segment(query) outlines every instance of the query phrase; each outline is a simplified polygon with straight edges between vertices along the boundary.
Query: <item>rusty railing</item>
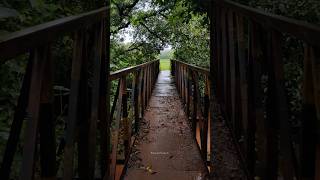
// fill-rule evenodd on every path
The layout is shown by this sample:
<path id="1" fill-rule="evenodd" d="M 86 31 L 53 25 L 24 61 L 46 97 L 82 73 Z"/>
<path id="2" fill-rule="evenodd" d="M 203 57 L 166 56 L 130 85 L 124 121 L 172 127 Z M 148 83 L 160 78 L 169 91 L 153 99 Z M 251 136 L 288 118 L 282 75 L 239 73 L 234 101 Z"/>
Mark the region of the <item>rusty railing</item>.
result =
<path id="1" fill-rule="evenodd" d="M 148 101 L 151 96 L 154 85 L 158 76 L 159 70 L 159 60 L 155 60 L 150 62 L 111 73 L 109 80 L 111 81 L 118 80 L 118 84 L 116 92 L 111 110 L 111 122 L 114 121 L 114 126 L 112 136 L 112 149 L 111 158 L 110 179 L 114 179 L 116 171 L 117 161 L 118 160 L 117 155 L 119 140 L 119 134 L 121 130 L 120 121 L 122 121 L 123 129 L 123 139 L 125 162 L 126 166 L 130 156 L 131 148 L 134 142 L 134 138 L 132 138 L 139 130 L 139 125 L 140 121 L 144 114 L 144 111 L 148 105 Z M 132 118 L 128 118 L 131 110 Z M 129 94 L 127 89 L 131 89 Z M 123 171 L 122 175 L 126 174 Z M 124 171 L 127 169 L 124 167 Z"/>
<path id="2" fill-rule="evenodd" d="M 208 158 L 208 137 L 210 113 L 209 111 L 210 105 L 209 99 L 210 95 L 210 81 L 209 77 L 210 71 L 207 69 L 202 68 L 192 65 L 176 60 L 171 60 L 171 73 L 175 78 L 176 86 L 182 100 L 185 105 L 185 111 L 190 121 L 191 127 L 195 138 L 197 137 L 198 141 L 197 142 L 200 149 L 203 160 L 207 163 L 211 161 Z M 197 135 L 197 129 L 199 130 Z"/>
<path id="3" fill-rule="evenodd" d="M 10 179 L 11 169 L 18 147 L 23 147 L 23 152 L 20 171 L 18 169 L 20 179 L 29 180 L 39 177 L 43 179 L 56 179 L 58 170 L 62 168 L 63 179 L 70 179 L 77 177 L 84 179 L 93 179 L 98 169 L 102 178 L 107 171 L 108 173 L 109 125 L 108 119 L 109 115 L 109 84 L 106 80 L 109 75 L 109 52 L 109 37 L 107 37 L 109 29 L 109 12 L 106 7 L 83 14 L 64 18 L 29 28 L 1 38 L 0 43 L 0 57 L 2 62 L 26 53 L 29 58 L 13 119 L 9 135 L 1 164 L 0 178 L 4 180 Z M 54 96 L 53 92 L 54 80 L 53 74 L 55 61 L 52 57 L 53 45 L 59 38 L 69 36 L 73 42 L 73 53 L 70 78 L 70 89 L 67 112 L 67 117 L 64 123 L 64 138 L 57 146 L 56 129 L 57 125 L 54 113 Z M 62 165 L 56 156 L 61 156 L 63 160 Z M 101 168 L 94 167 L 98 161 Z"/>
<path id="4" fill-rule="evenodd" d="M 281 177 L 286 180 L 301 179 L 320 179 L 320 173 L 320 70 L 320 53 L 320 27 L 314 25 L 265 12 L 226 0 L 214 0 L 211 11 L 211 45 L 212 49 L 211 70 L 213 79 L 212 92 L 221 106 L 224 116 L 228 121 L 243 161 L 252 178 L 257 177 L 266 180 L 275 180 Z M 288 100 L 288 93 L 285 84 L 286 80 L 283 53 L 283 45 L 292 46 L 283 43 L 284 37 L 296 38 L 304 43 L 304 60 L 303 75 L 302 106 L 301 115 L 297 117 L 301 123 L 300 132 L 293 134 Z"/>

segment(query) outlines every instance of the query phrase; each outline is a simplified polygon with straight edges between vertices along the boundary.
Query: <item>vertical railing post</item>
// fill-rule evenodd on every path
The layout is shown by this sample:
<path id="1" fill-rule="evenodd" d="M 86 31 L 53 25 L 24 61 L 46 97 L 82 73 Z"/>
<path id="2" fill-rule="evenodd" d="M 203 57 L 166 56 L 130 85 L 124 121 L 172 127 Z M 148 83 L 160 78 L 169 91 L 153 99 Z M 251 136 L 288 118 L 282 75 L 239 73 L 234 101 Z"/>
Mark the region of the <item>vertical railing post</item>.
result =
<path id="1" fill-rule="evenodd" d="M 127 102 L 128 102 L 127 88 L 126 81 L 126 77 L 123 77 L 123 82 L 122 82 L 123 87 L 122 94 L 122 120 L 124 128 L 124 134 L 123 138 L 124 142 L 125 156 L 126 158 L 129 152 L 130 140 L 131 137 L 129 128 L 128 111 L 128 106 Z"/>
<path id="2" fill-rule="evenodd" d="M 20 179 L 24 179 L 31 180 L 34 174 L 35 156 L 37 140 L 38 126 L 39 121 L 40 103 L 42 91 L 42 87 L 44 68 L 48 57 L 47 56 L 48 47 L 44 47 L 40 48 L 36 48 L 34 51 L 33 62 L 33 68 L 30 87 L 29 100 L 27 110 L 28 113 L 31 118 L 28 121 L 25 133 L 25 139 L 23 151 L 23 155 L 22 166 L 21 170 Z"/>
<path id="3" fill-rule="evenodd" d="M 144 112 L 143 101 L 144 103 L 143 94 L 143 77 L 144 75 L 143 68 L 140 69 L 139 84 L 139 110 L 140 108 L 139 113 L 139 118 L 141 119 L 143 116 Z"/>
<path id="4" fill-rule="evenodd" d="M 186 111 L 186 113 L 189 121 L 190 113 L 191 97 L 191 94 L 192 90 L 191 92 L 192 80 L 192 76 L 191 74 L 192 70 L 188 69 L 187 75 L 186 79 L 187 77 L 187 101 L 186 106 L 187 104 Z"/>
<path id="5" fill-rule="evenodd" d="M 110 171 L 110 175 L 109 179 L 111 179 L 113 180 L 115 177 L 116 170 L 117 156 L 118 141 L 120 128 L 120 123 L 122 115 L 122 110 L 123 110 L 122 106 L 123 102 L 123 95 L 125 94 L 126 88 L 126 77 L 121 77 L 120 82 L 120 90 L 118 96 L 118 101 L 116 107 L 116 112 L 117 112 L 115 120 L 114 130 L 112 138 L 112 151 L 111 156 Z"/>
<path id="6" fill-rule="evenodd" d="M 78 115 L 78 105 L 79 101 L 78 99 L 80 92 L 80 84 L 82 68 L 82 64 L 83 58 L 82 58 L 84 39 L 84 32 L 78 31 L 80 32 L 76 32 L 74 43 L 74 49 L 72 65 L 71 80 L 71 87 L 69 99 L 68 118 L 67 125 L 68 123 L 66 138 L 66 143 L 64 151 L 64 180 L 68 180 L 73 178 L 73 167 L 74 145 L 74 138 L 76 130 L 76 126 Z"/>
<path id="7" fill-rule="evenodd" d="M 110 30 L 111 25 L 110 20 L 111 15 L 110 6 L 110 0 L 105 0 L 105 6 L 108 7 L 106 11 L 106 16 L 103 22 L 102 45 L 102 61 L 101 80 L 102 84 L 100 93 L 101 95 L 100 107 L 101 111 L 100 121 L 102 122 L 101 133 L 101 176 L 105 180 L 110 177 L 110 150 L 109 146 L 111 145 L 110 131 L 111 127 L 110 106 L 110 100 L 111 84 L 109 80 L 110 74 L 110 47 L 111 43 L 110 38 L 111 35 Z"/>
<path id="8" fill-rule="evenodd" d="M 193 71 L 192 70 L 193 78 L 193 113 L 192 124 L 192 128 L 195 138 L 196 136 L 197 123 L 198 107 L 198 87 L 199 89 L 198 84 L 198 76 L 197 72 Z"/>
<path id="9" fill-rule="evenodd" d="M 249 37 L 248 54 L 247 83 L 247 100 L 248 98 L 247 106 L 247 121 L 248 122 L 244 123 L 245 128 L 245 148 L 244 148 L 246 152 L 245 156 L 249 172 L 253 175 L 256 171 L 258 176 L 264 176 L 258 172 L 266 166 L 260 161 L 260 168 L 256 168 L 257 153 L 261 155 L 260 159 L 264 159 L 264 153 L 260 153 L 261 150 L 263 152 L 265 143 L 262 142 L 266 139 L 263 137 L 265 134 L 263 128 L 257 131 L 256 135 L 256 125 L 260 124 L 259 128 L 260 127 L 264 127 L 264 116 L 263 118 L 264 111 L 262 107 L 262 103 L 261 78 L 261 66 L 258 60 L 258 53 L 261 44 L 259 38 L 258 40 L 259 35 L 256 24 L 253 22 L 249 22 Z M 244 103 L 245 105 L 245 94 L 244 96 Z M 243 66 L 242 63 L 240 62 L 240 66 Z M 244 73 L 240 73 L 242 77 Z M 256 153 L 256 148 L 258 150 Z M 244 108 L 246 108 L 243 104 Z"/>
<path id="10" fill-rule="evenodd" d="M 101 39 L 102 43 L 101 58 L 100 83 L 99 111 L 100 131 L 100 171 L 101 177 L 109 177 L 109 164 L 110 152 L 109 148 L 110 142 L 110 121 L 112 118 L 110 114 L 110 103 L 106 103 L 110 101 L 110 83 L 109 79 L 110 73 L 110 52 L 109 45 L 110 47 L 109 32 L 109 27 L 106 27 L 108 23 L 109 19 L 107 19 L 102 21 L 102 34 Z"/>
<path id="11" fill-rule="evenodd" d="M 320 55 L 316 56 L 316 52 L 314 47 L 305 44 L 304 51 L 304 69 L 303 92 L 302 116 L 301 144 L 300 159 L 301 168 L 300 172 L 303 180 L 316 180 L 320 179 L 318 170 L 320 161 L 319 156 L 319 122 L 317 125 L 317 121 L 319 121 L 319 113 L 317 114 L 319 110 L 319 94 L 317 90 L 319 87 L 318 83 L 319 81 L 318 62 Z"/>
<path id="12" fill-rule="evenodd" d="M 56 174 L 56 153 L 55 148 L 56 150 L 55 129 L 55 124 L 53 112 L 53 61 L 50 54 L 50 50 L 48 50 L 48 56 L 47 60 L 45 64 L 43 78 L 40 109 L 39 122 L 40 144 L 40 150 L 41 172 L 41 178 L 46 179 L 55 178 Z"/>
<path id="13" fill-rule="evenodd" d="M 75 141 L 77 141 L 77 148 L 78 154 L 77 152 L 78 157 L 76 162 L 78 163 L 79 176 L 80 178 L 89 179 L 89 125 L 90 121 L 89 120 L 90 116 L 91 106 L 90 107 L 92 97 L 91 96 L 91 90 L 89 86 L 89 74 L 88 70 L 90 65 L 89 58 L 90 60 L 89 54 L 90 50 L 88 45 L 91 30 L 84 30 L 85 35 L 84 36 L 83 50 L 82 59 L 82 67 L 80 77 L 79 91 L 78 102 L 78 107 L 76 116 L 77 116 L 76 124 L 75 129 L 76 127 L 76 133 L 74 137 Z"/>
<path id="14" fill-rule="evenodd" d="M 99 117 L 100 94 L 100 90 L 101 82 L 100 80 L 101 76 L 101 67 L 103 59 L 102 58 L 103 45 L 102 44 L 104 41 L 101 39 L 105 36 L 102 35 L 104 26 L 103 22 L 100 22 L 93 26 L 93 46 L 89 47 L 91 52 L 93 69 L 94 69 L 93 73 L 91 93 L 91 105 L 89 114 L 88 141 L 88 179 L 94 179 L 95 177 L 96 152 L 97 142 L 97 125 Z"/>
<path id="15" fill-rule="evenodd" d="M 210 85 L 209 81 L 209 77 L 207 76 L 205 76 L 205 86 L 204 101 L 204 105 L 203 120 L 203 124 L 201 134 L 201 146 L 202 156 L 205 161 L 207 161 L 207 150 L 208 136 L 208 132 L 209 110 L 210 106 L 209 95 L 209 85 Z"/>
<path id="16" fill-rule="evenodd" d="M 133 102 L 134 113 L 135 125 L 135 133 L 137 133 L 139 128 L 140 118 L 139 109 L 140 105 L 139 107 L 139 101 L 140 87 L 139 80 L 141 72 L 141 70 L 137 70 L 139 71 L 135 73 L 134 78 L 134 85 L 133 89 L 134 87 Z"/>

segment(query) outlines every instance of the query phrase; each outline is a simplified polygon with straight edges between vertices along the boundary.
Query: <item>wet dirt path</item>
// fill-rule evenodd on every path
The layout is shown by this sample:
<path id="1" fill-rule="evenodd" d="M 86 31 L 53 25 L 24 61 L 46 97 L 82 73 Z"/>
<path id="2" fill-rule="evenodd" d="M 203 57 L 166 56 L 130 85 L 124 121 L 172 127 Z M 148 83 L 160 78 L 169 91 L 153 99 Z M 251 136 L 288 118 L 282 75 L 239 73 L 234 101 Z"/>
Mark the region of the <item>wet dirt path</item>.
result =
<path id="1" fill-rule="evenodd" d="M 144 116 L 140 129 L 139 137 L 137 138 L 132 151 L 124 179 L 131 180 L 196 180 L 205 179 L 207 172 L 205 165 L 203 162 L 198 148 L 196 142 L 192 136 L 191 129 L 187 122 L 187 118 L 185 113 L 172 78 L 169 71 L 161 71 L 160 73 L 147 109 Z"/>

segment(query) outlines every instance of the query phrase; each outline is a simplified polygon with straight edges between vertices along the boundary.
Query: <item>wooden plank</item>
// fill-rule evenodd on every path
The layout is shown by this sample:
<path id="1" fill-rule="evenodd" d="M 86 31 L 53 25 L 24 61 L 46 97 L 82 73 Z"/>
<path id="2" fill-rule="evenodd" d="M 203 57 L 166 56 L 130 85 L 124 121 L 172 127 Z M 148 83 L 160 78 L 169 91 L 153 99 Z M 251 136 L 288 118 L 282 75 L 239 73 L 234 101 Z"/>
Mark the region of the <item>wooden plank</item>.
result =
<path id="1" fill-rule="evenodd" d="M 83 32 L 77 32 L 75 35 L 74 44 L 74 48 L 72 65 L 71 80 L 71 87 L 69 101 L 68 115 L 68 119 L 67 124 L 68 124 L 66 138 L 66 143 L 64 151 L 64 179 L 67 180 L 73 178 L 73 167 L 74 145 L 74 139 L 77 119 L 78 117 L 78 102 L 79 92 L 82 64 L 82 58 L 84 38 Z"/>
<path id="2" fill-rule="evenodd" d="M 37 142 L 36 142 L 38 130 L 39 114 L 40 108 L 40 104 L 42 81 L 44 70 L 45 64 L 47 60 L 47 55 L 48 47 L 41 47 L 43 48 L 38 48 L 34 50 L 32 74 L 31 78 L 31 82 L 29 96 L 29 100 L 27 110 L 27 112 L 31 118 L 28 120 L 25 135 L 25 139 L 23 151 L 23 157 L 21 169 L 20 179 L 24 179 L 29 180 L 33 179 L 34 171 L 35 159 L 35 155 L 37 148 Z"/>

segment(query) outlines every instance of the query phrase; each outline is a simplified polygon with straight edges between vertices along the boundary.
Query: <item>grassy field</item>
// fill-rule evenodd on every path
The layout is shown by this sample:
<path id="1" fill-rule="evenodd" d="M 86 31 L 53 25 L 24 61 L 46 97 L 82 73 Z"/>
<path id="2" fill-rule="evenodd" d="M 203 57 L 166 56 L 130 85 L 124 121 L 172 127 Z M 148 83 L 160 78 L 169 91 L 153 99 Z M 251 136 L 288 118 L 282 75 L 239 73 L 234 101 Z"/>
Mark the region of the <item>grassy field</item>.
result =
<path id="1" fill-rule="evenodd" d="M 166 70 L 170 70 L 170 60 L 168 59 L 160 59 L 160 70 L 162 71 Z"/>

